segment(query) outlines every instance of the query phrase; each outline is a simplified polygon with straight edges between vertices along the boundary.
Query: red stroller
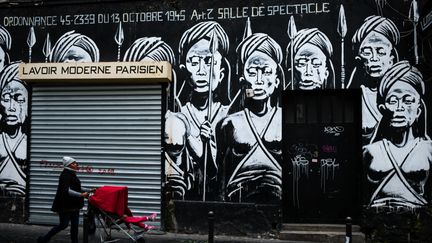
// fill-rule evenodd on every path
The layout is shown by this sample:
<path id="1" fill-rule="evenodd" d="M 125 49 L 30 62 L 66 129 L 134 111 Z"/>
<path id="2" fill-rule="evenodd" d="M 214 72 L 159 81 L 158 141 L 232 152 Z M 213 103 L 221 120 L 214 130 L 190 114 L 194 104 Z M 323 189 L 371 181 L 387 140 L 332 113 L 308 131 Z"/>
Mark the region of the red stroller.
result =
<path id="1" fill-rule="evenodd" d="M 118 241 L 112 238 L 111 231 L 113 228 L 124 233 L 135 242 L 144 242 L 143 233 L 153 228 L 154 227 L 143 223 L 146 221 L 152 221 L 156 219 L 156 214 L 152 214 L 151 216 L 133 217 L 132 213 L 128 207 L 128 188 L 125 186 L 104 186 L 97 189 L 93 195 L 89 199 L 88 215 L 94 214 L 96 221 L 100 226 L 99 233 L 101 242 L 113 242 Z M 122 227 L 122 223 L 126 226 L 126 230 Z M 130 234 L 131 230 L 133 234 Z"/>

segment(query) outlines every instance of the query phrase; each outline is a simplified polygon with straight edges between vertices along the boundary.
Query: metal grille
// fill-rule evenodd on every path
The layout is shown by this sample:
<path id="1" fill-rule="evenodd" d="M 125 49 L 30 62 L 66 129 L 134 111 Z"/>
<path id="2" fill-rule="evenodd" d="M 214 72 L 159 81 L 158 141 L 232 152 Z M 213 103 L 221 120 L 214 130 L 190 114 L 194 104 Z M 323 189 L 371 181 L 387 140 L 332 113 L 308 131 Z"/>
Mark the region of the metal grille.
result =
<path id="1" fill-rule="evenodd" d="M 73 156 L 79 163 L 81 168 L 78 175 L 84 187 L 96 187 L 104 185 L 112 185 L 129 186 L 129 207 L 134 215 L 145 215 L 155 212 L 160 213 L 161 193 L 161 85 L 129 86 L 115 86 L 105 85 L 103 86 L 33 86 L 31 112 L 29 217 L 30 223 L 41 223 L 46 224 L 57 223 L 59 217 L 50 210 L 57 186 L 59 175 L 62 169 L 62 156 Z"/>

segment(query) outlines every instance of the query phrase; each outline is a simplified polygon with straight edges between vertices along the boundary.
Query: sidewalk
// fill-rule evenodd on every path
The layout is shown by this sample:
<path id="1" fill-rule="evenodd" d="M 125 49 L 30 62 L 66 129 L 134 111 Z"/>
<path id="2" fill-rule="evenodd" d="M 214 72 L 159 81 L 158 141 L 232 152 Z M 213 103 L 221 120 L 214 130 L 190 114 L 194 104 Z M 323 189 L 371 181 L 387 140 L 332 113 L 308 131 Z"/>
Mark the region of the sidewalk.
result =
<path id="1" fill-rule="evenodd" d="M 0 243 L 29 243 L 36 242 L 37 237 L 48 232 L 51 226 L 30 225 L 18 224 L 0 223 Z M 203 243 L 207 242 L 208 236 L 206 235 L 188 234 L 178 234 L 155 231 L 152 233 L 145 233 L 144 238 L 146 243 Z M 243 237 L 221 236 L 217 235 L 214 239 L 214 243 L 249 243 L 247 242 L 256 243 L 286 243 L 290 242 L 293 243 L 293 241 L 288 241 L 272 239 L 260 239 Z M 56 235 L 50 242 L 57 243 L 70 243 L 69 228 Z M 134 242 L 121 232 L 114 232 L 113 235 L 116 239 L 119 239 L 118 243 Z M 89 243 L 101 242 L 96 232 L 94 235 L 89 236 Z M 82 243 L 82 227 L 80 227 L 79 235 L 80 239 Z"/>

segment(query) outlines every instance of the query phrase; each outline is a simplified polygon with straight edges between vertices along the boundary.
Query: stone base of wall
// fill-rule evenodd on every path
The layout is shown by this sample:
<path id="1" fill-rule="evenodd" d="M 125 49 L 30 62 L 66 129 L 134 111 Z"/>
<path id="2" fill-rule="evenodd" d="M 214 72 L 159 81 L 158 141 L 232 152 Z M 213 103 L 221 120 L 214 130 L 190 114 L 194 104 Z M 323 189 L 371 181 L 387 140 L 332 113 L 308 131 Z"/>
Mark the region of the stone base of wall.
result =
<path id="1" fill-rule="evenodd" d="M 168 203 L 165 220 L 165 226 L 166 230 L 174 232 L 208 234 L 208 211 L 214 211 L 214 233 L 219 234 L 243 236 L 251 236 L 274 237 L 281 222 L 280 209 L 280 205 L 262 205 L 247 203 L 233 203 L 211 202 L 183 201 L 174 200 Z"/>
<path id="2" fill-rule="evenodd" d="M 432 208 L 425 208 L 427 209 L 418 210 L 411 212 L 377 212 L 374 210 L 366 210 L 363 215 L 362 230 L 365 234 L 367 241 L 374 242 L 431 242 L 430 238 L 432 226 Z"/>
<path id="3" fill-rule="evenodd" d="M 25 223 L 27 219 L 27 215 L 25 209 L 25 198 L 23 197 L 0 197 L 0 208 L 2 208 L 2 210 L 0 216 L 0 222 L 19 223 Z"/>

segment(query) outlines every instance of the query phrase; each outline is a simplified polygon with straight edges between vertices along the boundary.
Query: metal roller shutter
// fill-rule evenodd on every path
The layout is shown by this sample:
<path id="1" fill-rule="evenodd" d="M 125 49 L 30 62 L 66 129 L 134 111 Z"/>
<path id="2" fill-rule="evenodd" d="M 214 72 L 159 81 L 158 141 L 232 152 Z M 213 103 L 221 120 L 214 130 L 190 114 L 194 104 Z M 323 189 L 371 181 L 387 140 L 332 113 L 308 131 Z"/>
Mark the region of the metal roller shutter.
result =
<path id="1" fill-rule="evenodd" d="M 84 171 L 79 170 L 78 175 L 83 185 L 87 187 L 96 187 L 104 185 L 114 185 L 129 186 L 129 207 L 134 215 L 145 215 L 155 212 L 160 213 L 161 191 L 161 85 L 143 85 L 99 86 L 34 86 L 32 94 L 31 115 L 29 202 L 29 223 L 38 223 L 49 224 L 58 222 L 58 216 L 50 210 L 55 193 L 61 168 L 63 156 L 71 156 L 77 159 Z"/>

